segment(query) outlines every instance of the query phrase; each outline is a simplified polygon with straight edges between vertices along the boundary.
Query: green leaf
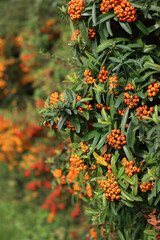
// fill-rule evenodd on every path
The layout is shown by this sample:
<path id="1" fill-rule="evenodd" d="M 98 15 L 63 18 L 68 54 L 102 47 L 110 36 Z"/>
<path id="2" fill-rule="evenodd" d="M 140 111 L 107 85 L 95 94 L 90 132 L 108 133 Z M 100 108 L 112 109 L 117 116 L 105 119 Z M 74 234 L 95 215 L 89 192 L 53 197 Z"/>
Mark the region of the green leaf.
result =
<path id="1" fill-rule="evenodd" d="M 127 145 L 123 146 L 123 149 L 125 153 L 128 160 L 130 161 L 134 159 L 134 158 L 131 152 L 127 146 L 125 146 Z"/>
<path id="2" fill-rule="evenodd" d="M 107 40 L 103 42 L 97 47 L 96 53 L 97 52 L 98 53 L 112 46 L 113 42 L 112 40 Z"/>
<path id="3" fill-rule="evenodd" d="M 88 37 L 88 31 L 84 21 L 82 19 L 81 21 L 80 19 L 79 24 L 80 31 L 84 39 L 84 40 L 89 47 L 90 45 L 90 41 Z"/>
<path id="4" fill-rule="evenodd" d="M 121 203 L 122 201 L 126 206 L 130 207 L 134 207 L 134 205 L 128 201 L 123 199 L 121 199 Z"/>
<path id="5" fill-rule="evenodd" d="M 133 200 L 134 202 L 134 198 L 124 190 L 122 188 L 121 193 L 121 195 L 126 199 L 132 202 Z"/>
<path id="6" fill-rule="evenodd" d="M 107 12 L 109 13 L 102 14 L 98 17 L 97 18 L 97 25 L 102 23 L 115 16 L 115 14 L 111 12 Z"/>
<path id="7" fill-rule="evenodd" d="M 119 229 L 117 232 L 119 239 L 120 240 L 125 240 L 125 238 L 121 231 Z"/>
<path id="8" fill-rule="evenodd" d="M 94 1 L 92 8 L 92 16 L 93 26 L 96 26 L 96 5 Z"/>
<path id="9" fill-rule="evenodd" d="M 103 107 L 101 113 L 103 117 L 106 122 L 108 121 L 108 117 L 106 112 L 104 108 Z"/>
<path id="10" fill-rule="evenodd" d="M 121 133 L 124 134 L 126 126 L 126 125 L 128 118 L 129 111 L 129 107 L 127 107 L 122 118 L 121 125 Z"/>
<path id="11" fill-rule="evenodd" d="M 97 59 L 96 58 L 92 56 L 92 54 L 87 51 L 85 51 L 86 56 L 92 61 L 95 62 L 97 62 Z M 99 62 L 99 64 L 100 64 L 100 63 Z"/>
<path id="12" fill-rule="evenodd" d="M 119 23 L 121 26 L 127 33 L 132 34 L 132 30 L 130 26 L 126 21 L 126 23 L 124 22 L 119 21 Z"/>
<path id="13" fill-rule="evenodd" d="M 153 63 L 149 61 L 146 61 L 144 65 L 144 66 L 155 70 L 159 72 L 160 72 L 160 65 Z"/>
<path id="14" fill-rule="evenodd" d="M 134 148 L 135 139 L 135 135 L 136 131 L 135 133 L 134 129 L 136 125 L 132 120 L 129 124 L 127 131 L 126 137 L 127 145 L 132 148 Z"/>
<path id="15" fill-rule="evenodd" d="M 113 37 L 112 29 L 111 31 L 110 19 L 106 22 L 106 24 L 107 30 L 111 37 L 112 35 Z"/>
<path id="16" fill-rule="evenodd" d="M 80 125 L 79 118 L 77 116 L 73 116 L 73 124 L 77 133 L 80 133 L 81 126 Z"/>
<path id="17" fill-rule="evenodd" d="M 118 97 L 115 104 L 115 108 L 118 108 L 122 102 L 123 101 L 124 93 L 121 93 Z"/>
<path id="18" fill-rule="evenodd" d="M 64 124 L 67 119 L 67 116 L 65 116 L 63 117 L 62 115 L 58 123 L 57 127 L 59 131 L 61 130 Z"/>
<path id="19" fill-rule="evenodd" d="M 136 19 L 135 23 L 137 27 L 138 28 L 140 28 L 138 29 L 146 35 L 149 35 L 149 32 L 145 25 L 138 19 Z"/>
<path id="20" fill-rule="evenodd" d="M 133 180 L 126 175 L 124 175 L 124 180 L 131 184 L 133 184 Z"/>
<path id="21" fill-rule="evenodd" d="M 115 105 L 113 97 L 114 98 L 113 94 L 112 93 L 110 101 L 110 113 L 112 120 L 114 118 L 115 110 Z"/>
<path id="22" fill-rule="evenodd" d="M 89 120 L 89 111 L 87 110 L 83 110 L 83 114 L 87 121 Z"/>
<path id="23" fill-rule="evenodd" d="M 100 140 L 97 146 L 98 151 L 102 146 L 103 146 L 106 141 L 106 137 L 108 133 L 107 133 L 103 135 Z"/>
<path id="24" fill-rule="evenodd" d="M 90 153 L 89 151 L 88 156 L 92 155 L 91 154 L 95 149 L 98 142 L 100 138 L 100 133 L 97 133 L 94 138 L 90 148 Z"/>
<path id="25" fill-rule="evenodd" d="M 124 172 L 125 168 L 123 167 L 121 167 L 118 172 L 118 176 L 116 177 L 120 178 Z"/>
<path id="26" fill-rule="evenodd" d="M 115 156 L 114 154 L 111 159 L 111 168 L 116 178 L 117 176 L 116 162 L 117 160 L 119 155 Z"/>
<path id="27" fill-rule="evenodd" d="M 116 216 L 118 215 L 117 210 L 116 212 L 115 206 L 113 202 L 110 203 L 112 213 Z"/>
<path id="28" fill-rule="evenodd" d="M 95 137 L 96 134 L 100 134 L 96 131 L 98 130 L 94 130 L 92 131 L 87 134 L 80 140 L 85 141 L 86 141 L 91 139 Z"/>

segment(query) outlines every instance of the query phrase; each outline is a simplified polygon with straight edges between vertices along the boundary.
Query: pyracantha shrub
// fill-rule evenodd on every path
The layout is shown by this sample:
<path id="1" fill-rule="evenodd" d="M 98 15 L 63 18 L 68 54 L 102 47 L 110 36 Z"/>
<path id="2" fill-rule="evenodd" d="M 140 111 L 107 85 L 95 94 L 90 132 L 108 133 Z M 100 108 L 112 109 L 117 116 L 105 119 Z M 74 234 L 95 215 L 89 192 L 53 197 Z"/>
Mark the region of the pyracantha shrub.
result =
<path id="1" fill-rule="evenodd" d="M 94 234 L 95 230 L 91 230 L 93 235 L 92 239 L 111 239 L 109 232 L 116 235 L 120 239 L 158 239 L 160 228 L 159 202 L 160 198 L 160 125 L 159 108 L 160 60 L 160 1 L 141 0 L 128 2 L 127 0 L 107 1 L 79 1 L 69 2 L 69 12 L 72 29 L 78 29 L 72 37 L 73 54 L 79 65 L 76 75 L 70 78 L 73 83 L 71 87 L 63 92 L 63 99 L 58 93 L 53 93 L 48 97 L 45 107 L 41 112 L 44 117 L 44 124 L 52 129 L 69 132 L 72 143 L 70 159 L 60 166 L 65 184 L 73 189 L 75 198 L 85 200 L 87 208 L 86 212 L 92 215 L 92 221 L 96 228 L 98 234 Z M 94 38 L 90 38 L 88 29 L 94 29 Z M 71 5 L 77 15 L 73 18 L 70 11 Z M 86 186 L 90 186 L 91 194 L 88 194 Z M 79 8 L 76 4 L 83 4 L 81 10 Z"/>

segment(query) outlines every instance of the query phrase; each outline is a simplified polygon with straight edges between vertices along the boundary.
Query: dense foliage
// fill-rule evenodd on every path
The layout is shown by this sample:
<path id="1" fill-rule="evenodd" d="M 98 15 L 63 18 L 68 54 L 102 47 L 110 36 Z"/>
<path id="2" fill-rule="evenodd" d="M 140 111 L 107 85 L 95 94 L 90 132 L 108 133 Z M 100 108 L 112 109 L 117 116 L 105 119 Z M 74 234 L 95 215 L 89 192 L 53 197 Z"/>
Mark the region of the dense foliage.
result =
<path id="1" fill-rule="evenodd" d="M 69 134 L 72 142 L 70 158 L 65 160 L 61 163 L 55 159 L 53 168 L 55 177 L 55 181 L 65 180 L 64 186 L 72 187 L 76 199 L 82 199 L 85 203 L 87 213 L 92 215 L 92 222 L 96 229 L 91 229 L 92 239 L 116 239 L 116 235 L 120 239 L 159 239 L 160 221 L 159 209 L 160 193 L 160 171 L 159 162 L 160 150 L 159 146 L 160 136 L 159 99 L 160 73 L 160 12 L 159 1 L 129 1 L 125 0 L 95 1 L 71 0 L 66 7 L 61 8 L 64 14 L 68 15 L 73 33 L 70 44 L 73 48 L 73 54 L 78 64 L 77 72 L 69 78 L 73 85 L 61 93 L 55 92 L 48 97 L 45 107 L 41 112 L 44 117 L 44 125 L 56 131 L 64 131 Z"/>

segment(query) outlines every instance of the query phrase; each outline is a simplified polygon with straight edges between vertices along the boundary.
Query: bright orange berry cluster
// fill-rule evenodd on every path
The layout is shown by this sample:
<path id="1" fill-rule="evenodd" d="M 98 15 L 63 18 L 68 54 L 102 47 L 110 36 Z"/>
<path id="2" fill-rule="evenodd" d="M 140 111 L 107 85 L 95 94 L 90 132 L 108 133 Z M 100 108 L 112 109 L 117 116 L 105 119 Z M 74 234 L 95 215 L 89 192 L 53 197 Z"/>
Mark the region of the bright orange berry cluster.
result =
<path id="1" fill-rule="evenodd" d="M 116 82 L 118 82 L 118 77 L 116 76 L 113 77 L 110 77 L 109 80 L 109 86 L 110 94 L 114 93 L 113 92 L 112 90 L 120 85 Z"/>
<path id="2" fill-rule="evenodd" d="M 88 37 L 90 40 L 94 39 L 96 34 L 96 30 L 94 29 L 88 29 Z"/>
<path id="3" fill-rule="evenodd" d="M 111 166 L 109 163 L 107 167 L 108 168 L 108 172 L 107 175 L 108 179 L 106 180 L 99 180 L 97 181 L 100 186 L 100 188 L 101 188 L 105 191 L 105 195 L 108 200 L 111 201 L 118 200 L 120 199 L 120 195 L 118 194 L 122 191 L 121 190 L 118 185 L 118 182 L 117 182 L 115 177 L 111 170 Z"/>
<path id="4" fill-rule="evenodd" d="M 109 72 L 105 70 L 105 67 L 103 67 L 100 72 L 99 74 L 99 78 L 98 76 L 100 82 L 103 83 L 105 83 L 107 78 L 108 78 L 108 74 Z"/>
<path id="5" fill-rule="evenodd" d="M 102 110 L 103 107 L 105 110 L 109 110 L 110 108 L 111 107 L 107 107 L 102 104 L 101 105 L 97 104 L 96 103 L 96 107 L 101 110 Z"/>
<path id="6" fill-rule="evenodd" d="M 114 13 L 116 14 L 120 21 L 134 22 L 136 19 L 136 11 L 134 7 L 135 6 L 130 5 L 132 4 L 126 0 L 121 0 L 121 3 L 114 8 Z"/>
<path id="7" fill-rule="evenodd" d="M 100 158 L 108 163 L 112 162 L 111 161 L 111 154 L 106 154 L 103 156 L 99 156 Z M 97 161 L 96 162 L 98 164 L 102 164 Z"/>
<path id="8" fill-rule="evenodd" d="M 96 229 L 95 228 L 91 228 L 89 232 L 90 232 L 90 235 L 93 240 L 97 240 L 97 236 Z"/>
<path id="9" fill-rule="evenodd" d="M 141 185 L 139 182 L 139 187 L 142 192 L 145 192 L 149 190 L 152 191 L 154 186 L 154 184 L 149 181 L 147 183 L 143 182 L 142 183 Z"/>
<path id="10" fill-rule="evenodd" d="M 75 130 L 75 129 L 70 123 L 68 120 L 66 120 L 66 124 L 67 128 L 71 128 L 74 132 Z"/>
<path id="11" fill-rule="evenodd" d="M 126 108 L 122 108 L 124 109 L 118 111 L 118 112 L 122 117 L 124 115 Z"/>
<path id="12" fill-rule="evenodd" d="M 83 108 L 82 107 L 78 107 L 78 109 L 77 110 L 82 113 L 83 113 Z"/>
<path id="13" fill-rule="evenodd" d="M 96 165 L 92 165 L 89 169 L 90 170 L 94 170 L 92 171 L 96 170 Z"/>
<path id="14" fill-rule="evenodd" d="M 77 102 L 81 100 L 82 98 L 82 97 L 76 94 L 76 100 Z"/>
<path id="15" fill-rule="evenodd" d="M 85 78 L 85 82 L 89 83 L 87 84 L 92 84 L 96 82 L 96 78 L 95 80 L 91 75 L 91 71 L 88 69 L 86 69 L 84 73 Z"/>
<path id="16" fill-rule="evenodd" d="M 94 197 L 93 196 L 92 189 L 90 185 L 89 184 L 86 186 L 87 196 L 90 198 Z M 84 193 L 84 195 L 85 195 L 85 194 Z"/>
<path id="17" fill-rule="evenodd" d="M 83 160 L 81 159 L 80 158 L 77 154 L 72 154 L 70 158 L 70 160 L 71 166 L 72 166 L 77 170 L 81 171 L 88 168 L 87 167 L 86 165 L 85 165 Z"/>
<path id="18" fill-rule="evenodd" d="M 73 21 L 76 21 L 80 19 L 81 17 L 81 13 L 85 8 L 85 2 L 82 0 L 72 0 L 67 4 L 69 5 L 68 9 L 68 13 Z"/>
<path id="19" fill-rule="evenodd" d="M 49 104 L 54 105 L 55 103 L 55 107 L 59 99 L 59 93 L 57 92 L 53 92 L 55 93 L 52 93 L 50 97 L 50 101 Z"/>
<path id="20" fill-rule="evenodd" d="M 109 12 L 112 8 L 114 8 L 119 4 L 119 0 L 102 0 L 102 3 L 100 5 L 100 11 L 103 13 Z"/>
<path id="21" fill-rule="evenodd" d="M 139 102 L 139 98 L 136 94 L 133 96 L 132 96 L 127 92 L 125 93 L 124 94 L 124 98 L 123 99 L 126 104 L 127 104 L 130 109 L 134 107 L 135 106 L 137 106 Z"/>
<path id="22" fill-rule="evenodd" d="M 130 83 L 128 84 L 127 85 L 124 89 L 126 91 L 130 90 L 134 90 L 135 89 L 133 84 Z"/>
<path id="23" fill-rule="evenodd" d="M 89 147 L 85 144 L 82 142 L 80 142 L 82 152 L 87 153 L 89 151 Z"/>
<path id="24" fill-rule="evenodd" d="M 50 121 L 46 121 L 48 122 L 43 123 L 43 127 L 44 126 L 50 129 Z M 57 129 L 57 123 L 54 123 L 52 127 L 52 129 Z"/>
<path id="25" fill-rule="evenodd" d="M 153 97 L 156 96 L 159 91 L 159 83 L 153 82 L 155 83 L 151 83 L 148 87 L 148 91 L 147 89 L 148 95 L 149 97 Z"/>
<path id="26" fill-rule="evenodd" d="M 134 165 L 134 161 L 133 160 L 129 161 L 128 162 L 127 158 L 123 157 L 125 158 L 122 159 L 123 165 L 125 168 L 125 172 L 128 177 L 132 177 L 133 175 L 133 173 L 139 173 L 140 172 L 140 168 L 135 167 L 137 166 L 132 166 Z"/>
<path id="27" fill-rule="evenodd" d="M 77 29 L 74 35 L 74 32 L 71 36 L 71 41 L 76 42 L 76 40 L 77 40 L 80 33 L 80 31 L 81 30 Z"/>
<path id="28" fill-rule="evenodd" d="M 107 136 L 107 138 L 108 144 L 115 148 L 120 149 L 121 149 L 124 144 L 126 144 L 126 140 L 125 135 L 126 134 L 122 135 L 120 130 L 118 129 L 113 129 L 112 132 L 111 136 L 109 133 Z"/>
<path id="29" fill-rule="evenodd" d="M 89 101 L 87 101 L 85 103 L 88 111 L 89 110 L 93 110 L 93 108 L 92 103 L 91 105 Z"/>
<path id="30" fill-rule="evenodd" d="M 154 108 L 152 107 L 151 106 L 147 112 L 148 106 L 147 105 L 143 105 L 143 106 L 136 109 L 137 114 L 139 121 L 142 117 L 142 119 L 145 119 L 145 116 L 150 117 L 150 113 L 154 111 Z"/>
<path id="31" fill-rule="evenodd" d="M 111 154 L 104 154 L 104 160 L 108 163 L 112 162 L 111 161 Z"/>

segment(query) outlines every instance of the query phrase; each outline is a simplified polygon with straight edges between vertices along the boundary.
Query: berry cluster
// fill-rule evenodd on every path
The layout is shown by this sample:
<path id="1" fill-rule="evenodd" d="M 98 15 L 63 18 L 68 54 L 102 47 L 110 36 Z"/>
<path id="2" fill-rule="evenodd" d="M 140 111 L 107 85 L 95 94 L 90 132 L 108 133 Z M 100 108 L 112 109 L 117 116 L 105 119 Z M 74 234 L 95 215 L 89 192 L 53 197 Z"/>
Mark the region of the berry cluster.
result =
<path id="1" fill-rule="evenodd" d="M 108 78 L 108 74 L 109 72 L 105 70 L 105 67 L 103 67 L 100 72 L 99 74 L 99 78 L 98 76 L 100 82 L 103 83 L 105 83 L 107 78 Z"/>
<path id="2" fill-rule="evenodd" d="M 97 181 L 100 186 L 100 188 L 104 189 L 106 198 L 111 201 L 118 200 L 120 199 L 120 195 L 118 194 L 122 191 L 121 190 L 118 185 L 118 182 L 117 182 L 115 177 L 111 170 L 111 166 L 109 163 L 107 167 L 108 168 L 108 172 L 107 175 L 108 179 L 106 180 L 99 180 Z"/>
<path id="3" fill-rule="evenodd" d="M 112 162 L 111 161 L 111 154 L 104 154 L 104 160 L 108 163 Z"/>
<path id="4" fill-rule="evenodd" d="M 101 110 L 102 110 L 103 107 L 105 110 L 109 110 L 110 108 L 111 107 L 107 107 L 102 104 L 101 105 L 97 104 L 96 103 L 96 107 Z"/>
<path id="5" fill-rule="evenodd" d="M 154 186 L 154 185 L 152 182 L 151 184 L 149 180 L 147 183 L 143 182 L 142 183 L 141 185 L 139 182 L 139 187 L 142 192 L 145 192 L 149 190 L 152 191 Z"/>
<path id="6" fill-rule="evenodd" d="M 88 37 L 90 40 L 94 39 L 96 34 L 96 30 L 94 29 L 88 29 Z"/>
<path id="7" fill-rule="evenodd" d="M 94 170 L 92 171 L 96 170 L 96 165 L 92 165 L 89 169 L 90 170 Z"/>
<path id="8" fill-rule="evenodd" d="M 89 101 L 87 101 L 85 102 L 87 110 L 93 110 L 93 106 L 91 105 Z"/>
<path id="9" fill-rule="evenodd" d="M 76 40 L 77 40 L 80 33 L 80 31 L 81 30 L 77 29 L 74 35 L 74 32 L 71 36 L 71 41 L 76 42 Z"/>
<path id="10" fill-rule="evenodd" d="M 84 73 L 85 78 L 85 82 L 89 83 L 87 84 L 92 84 L 96 82 L 96 78 L 95 80 L 91 75 L 91 71 L 88 69 L 86 69 Z"/>
<path id="11" fill-rule="evenodd" d="M 124 109 L 118 111 L 118 112 L 122 117 L 124 115 L 126 108 L 122 108 Z"/>
<path id="12" fill-rule="evenodd" d="M 59 93 L 57 92 L 53 92 L 55 93 L 52 93 L 50 97 L 50 101 L 49 104 L 56 106 L 57 103 L 59 98 Z"/>
<path id="13" fill-rule="evenodd" d="M 147 93 L 148 97 L 152 97 L 156 96 L 159 91 L 159 83 L 153 82 L 155 83 L 151 83 L 148 87 L 148 91 L 147 89 L 148 95 Z"/>
<path id="14" fill-rule="evenodd" d="M 127 104 L 128 105 L 130 109 L 134 107 L 135 106 L 137 106 L 139 102 L 139 97 L 135 94 L 134 96 L 130 95 L 127 91 L 125 94 L 124 92 L 124 98 L 123 99 L 126 105 Z"/>
<path id="15" fill-rule="evenodd" d="M 87 195 L 90 199 L 91 198 L 93 197 L 93 193 L 91 192 L 93 192 L 91 186 L 88 184 L 86 187 Z M 85 194 L 84 193 L 84 195 L 85 195 Z"/>
<path id="16" fill-rule="evenodd" d="M 132 160 L 133 161 L 128 161 L 126 157 L 125 157 L 122 159 L 123 165 L 125 168 L 125 172 L 128 177 L 132 177 L 133 175 L 133 173 L 139 173 L 140 172 L 140 168 L 135 167 L 137 166 L 132 166 L 134 165 L 134 161 Z"/>
<path id="17" fill-rule="evenodd" d="M 83 108 L 82 107 L 78 107 L 78 109 L 77 110 L 82 113 L 83 113 Z"/>
<path id="18" fill-rule="evenodd" d="M 47 121 L 43 123 L 43 127 L 44 126 L 50 129 L 50 121 Z M 52 127 L 52 129 L 57 129 L 57 123 L 54 123 Z"/>
<path id="19" fill-rule="evenodd" d="M 119 0 L 102 0 L 102 3 L 100 5 L 100 11 L 103 13 L 109 12 L 112 8 L 114 8 L 119 4 Z"/>
<path id="20" fill-rule="evenodd" d="M 99 156 L 100 158 L 108 163 L 112 162 L 111 161 L 111 154 L 106 154 L 103 156 Z M 97 164 L 102 164 L 100 162 L 96 161 Z"/>
<path id="21" fill-rule="evenodd" d="M 134 22 L 136 19 L 136 11 L 134 7 L 135 6 L 130 5 L 132 4 L 126 0 L 121 0 L 121 3 L 114 8 L 114 13 L 116 14 L 120 21 Z"/>
<path id="22" fill-rule="evenodd" d="M 67 119 L 66 121 L 66 124 L 67 128 L 71 128 L 73 132 L 74 130 L 75 132 L 75 129 L 70 123 Z"/>
<path id="23" fill-rule="evenodd" d="M 82 0 L 72 0 L 67 4 L 69 5 L 68 9 L 68 13 L 73 21 L 76 21 L 80 19 L 81 17 L 81 13 L 85 8 L 85 2 Z"/>
<path id="24" fill-rule="evenodd" d="M 87 153 L 89 151 L 89 147 L 82 142 L 80 142 L 82 152 Z"/>
<path id="25" fill-rule="evenodd" d="M 80 157 L 76 154 L 74 155 L 73 153 L 70 158 L 70 160 L 71 166 L 72 166 L 77 170 L 83 171 L 81 170 L 87 169 L 87 167 L 84 163 L 82 159 L 80 159 Z"/>
<path id="26" fill-rule="evenodd" d="M 129 85 L 128 83 L 124 89 L 126 91 L 130 90 L 130 91 L 135 89 L 133 84 L 129 83 Z"/>
<path id="27" fill-rule="evenodd" d="M 112 132 L 111 136 L 109 133 L 107 136 L 107 138 L 108 144 L 115 148 L 120 149 L 121 149 L 124 144 L 126 144 L 125 134 L 123 135 L 122 135 L 120 130 L 118 129 L 113 129 Z"/>
<path id="28" fill-rule="evenodd" d="M 76 94 L 76 102 L 80 101 L 82 98 L 82 97 Z"/>
<path id="29" fill-rule="evenodd" d="M 147 105 L 143 105 L 143 106 L 136 109 L 137 114 L 139 121 L 142 117 L 142 119 L 145 119 L 145 116 L 150 117 L 150 113 L 154 111 L 154 108 L 152 107 L 151 106 L 147 112 L 148 106 Z"/>
<path id="30" fill-rule="evenodd" d="M 110 94 L 114 93 L 113 92 L 112 90 L 120 85 L 116 82 L 118 82 L 118 77 L 116 76 L 113 77 L 110 77 L 109 80 L 109 86 Z"/>

